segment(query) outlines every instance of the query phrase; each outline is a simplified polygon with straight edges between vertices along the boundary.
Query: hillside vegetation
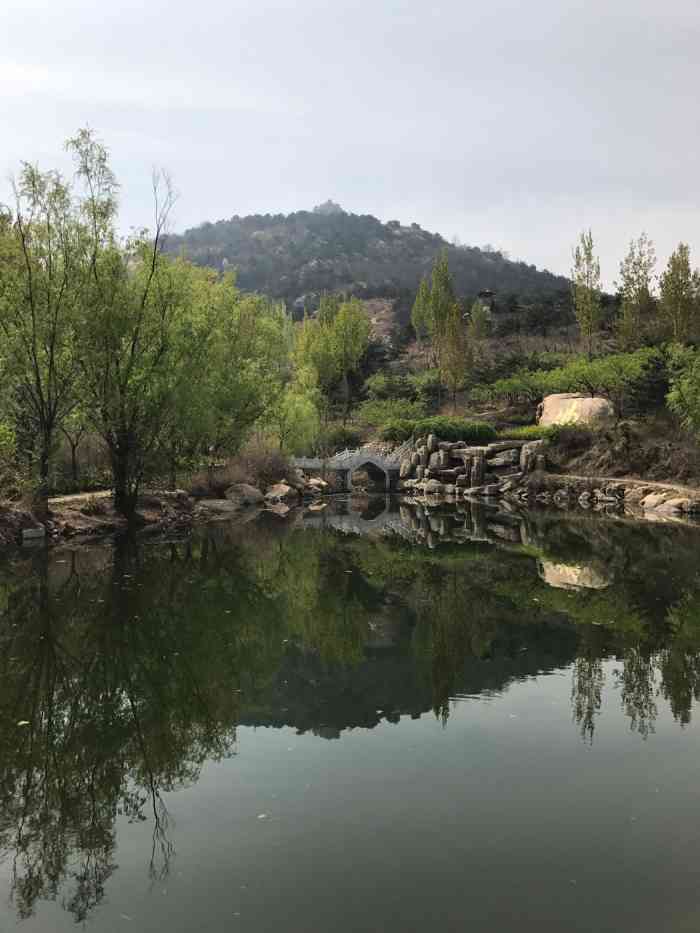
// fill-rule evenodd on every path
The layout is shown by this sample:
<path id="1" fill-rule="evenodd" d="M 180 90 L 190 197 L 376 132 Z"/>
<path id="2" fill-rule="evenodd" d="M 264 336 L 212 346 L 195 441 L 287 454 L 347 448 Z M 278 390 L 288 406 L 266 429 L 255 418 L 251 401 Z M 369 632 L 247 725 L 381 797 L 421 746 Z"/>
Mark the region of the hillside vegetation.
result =
<path id="1" fill-rule="evenodd" d="M 399 296 L 403 291 L 414 293 L 422 276 L 428 275 L 437 256 L 446 249 L 456 289 L 462 295 L 475 296 L 482 288 L 497 291 L 499 295 L 529 298 L 567 293 L 570 287 L 566 279 L 522 262 L 513 262 L 497 251 L 483 250 L 476 247 L 449 245 L 441 235 L 426 231 L 417 224 L 404 225 L 397 221 L 383 223 L 373 216 L 348 213 L 330 202 L 311 211 L 300 211 L 290 214 L 238 216 L 212 223 L 208 222 L 168 238 L 167 250 L 183 254 L 196 264 L 236 271 L 238 287 L 285 300 L 289 307 L 315 309 L 322 291 L 344 292 L 362 297 Z"/>

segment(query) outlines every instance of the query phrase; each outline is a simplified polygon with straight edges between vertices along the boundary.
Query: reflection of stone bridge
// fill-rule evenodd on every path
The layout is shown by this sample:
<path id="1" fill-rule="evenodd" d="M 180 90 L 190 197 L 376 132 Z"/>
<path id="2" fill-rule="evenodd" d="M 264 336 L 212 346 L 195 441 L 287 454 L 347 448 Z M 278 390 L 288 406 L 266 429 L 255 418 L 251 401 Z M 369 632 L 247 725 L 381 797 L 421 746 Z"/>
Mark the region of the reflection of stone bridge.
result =
<path id="1" fill-rule="evenodd" d="M 352 473 L 365 469 L 372 480 L 382 478 L 387 492 L 396 489 L 403 452 L 401 448 L 387 453 L 380 448 L 369 445 L 352 450 L 346 449 L 328 458 L 292 458 L 293 465 L 307 472 L 317 472 L 321 473 L 334 472 L 339 476 L 341 488 L 347 491 L 352 490 Z"/>

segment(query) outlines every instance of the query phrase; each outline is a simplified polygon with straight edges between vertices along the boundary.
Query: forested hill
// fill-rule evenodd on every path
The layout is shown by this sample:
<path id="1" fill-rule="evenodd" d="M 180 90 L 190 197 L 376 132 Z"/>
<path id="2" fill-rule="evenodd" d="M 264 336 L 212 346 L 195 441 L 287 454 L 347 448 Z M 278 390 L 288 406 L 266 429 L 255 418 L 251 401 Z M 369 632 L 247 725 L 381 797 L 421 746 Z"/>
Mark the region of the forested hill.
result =
<path id="1" fill-rule="evenodd" d="M 509 261 L 500 252 L 450 244 L 438 234 L 428 232 L 415 223 L 405 226 L 397 221 L 383 223 L 372 216 L 347 213 L 330 201 L 310 211 L 301 211 L 286 215 L 253 215 L 206 223 L 169 238 L 168 250 L 182 252 L 196 263 L 237 270 L 239 287 L 285 299 L 289 305 L 314 307 L 318 295 L 324 291 L 342 291 L 363 297 L 388 296 L 415 289 L 422 275 L 429 273 L 436 256 L 444 247 L 448 250 L 450 267 L 459 295 L 474 296 L 482 289 L 491 289 L 502 297 L 512 294 L 522 298 L 551 295 L 568 289 L 568 280 L 522 262 Z"/>

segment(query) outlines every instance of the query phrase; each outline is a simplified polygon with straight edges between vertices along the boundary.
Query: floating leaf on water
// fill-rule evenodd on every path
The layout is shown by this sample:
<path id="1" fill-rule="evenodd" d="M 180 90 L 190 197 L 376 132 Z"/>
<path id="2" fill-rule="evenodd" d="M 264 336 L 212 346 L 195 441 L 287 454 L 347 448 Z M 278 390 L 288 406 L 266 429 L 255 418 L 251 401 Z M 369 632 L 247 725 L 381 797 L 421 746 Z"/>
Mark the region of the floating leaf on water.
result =
<path id="1" fill-rule="evenodd" d="M 269 819 L 269 814 L 265 813 L 260 813 L 262 814 L 258 814 L 257 819 L 260 820 L 265 820 Z"/>
<path id="2" fill-rule="evenodd" d="M 18 721 L 17 726 L 26 726 L 30 725 L 30 721 L 26 720 L 22 720 Z"/>

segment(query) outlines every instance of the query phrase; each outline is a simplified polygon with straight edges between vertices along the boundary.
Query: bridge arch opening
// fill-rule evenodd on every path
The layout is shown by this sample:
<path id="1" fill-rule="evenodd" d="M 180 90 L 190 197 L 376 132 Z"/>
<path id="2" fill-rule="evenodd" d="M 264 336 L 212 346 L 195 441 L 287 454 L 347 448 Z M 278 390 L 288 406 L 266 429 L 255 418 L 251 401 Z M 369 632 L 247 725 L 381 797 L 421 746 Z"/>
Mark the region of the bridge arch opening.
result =
<path id="1" fill-rule="evenodd" d="M 386 491 L 389 487 L 389 479 L 385 470 L 371 461 L 367 461 L 354 467 L 349 476 L 350 484 L 350 488 L 363 488 L 370 492 Z"/>

